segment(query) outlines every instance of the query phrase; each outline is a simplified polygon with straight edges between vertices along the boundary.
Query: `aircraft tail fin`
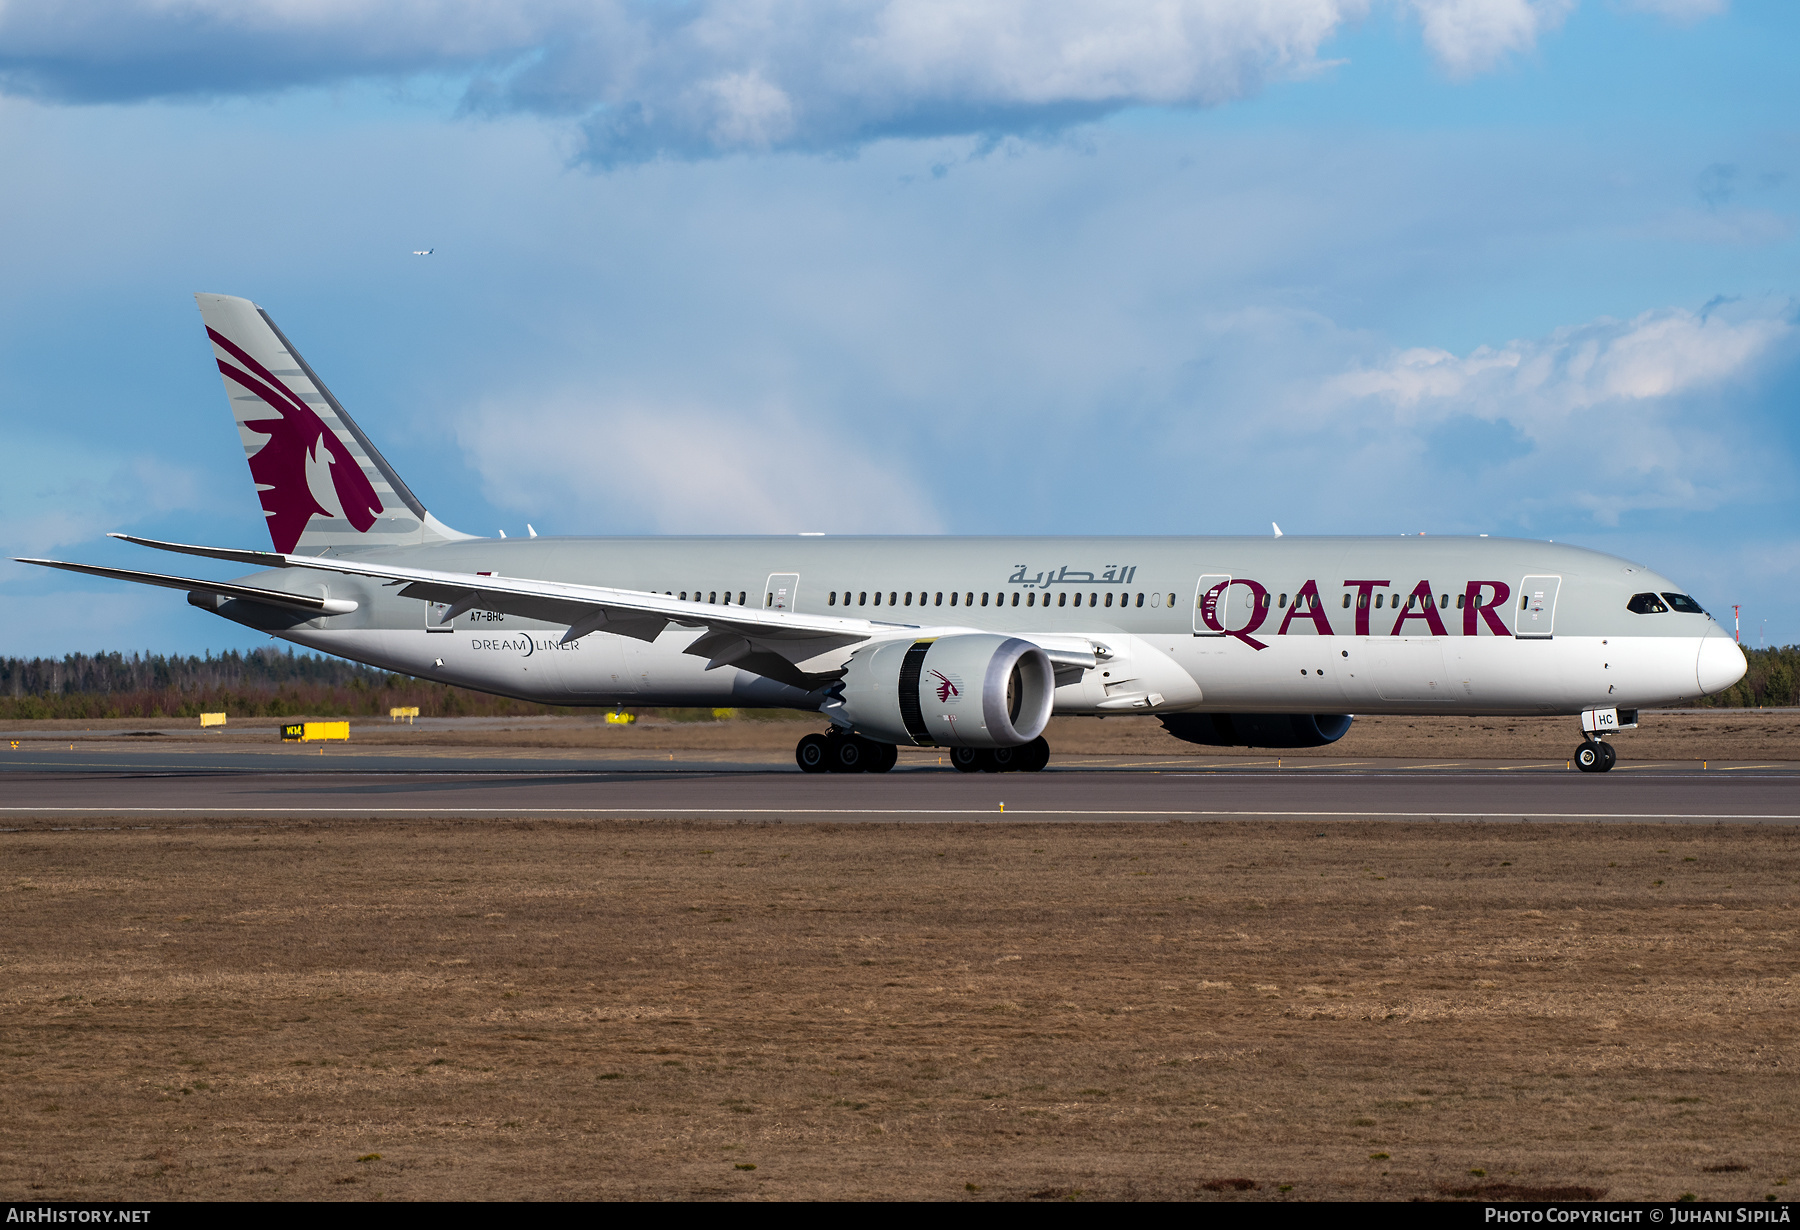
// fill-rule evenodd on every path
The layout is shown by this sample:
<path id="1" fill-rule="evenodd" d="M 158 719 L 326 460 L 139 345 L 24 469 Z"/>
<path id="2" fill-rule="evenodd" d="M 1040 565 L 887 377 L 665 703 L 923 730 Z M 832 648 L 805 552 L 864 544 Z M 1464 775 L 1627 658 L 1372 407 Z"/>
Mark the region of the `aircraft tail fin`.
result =
<path id="1" fill-rule="evenodd" d="M 212 294 L 196 296 L 276 551 L 283 553 L 316 555 L 381 547 L 419 545 L 470 538 L 437 522 L 265 312 L 248 299 Z"/>

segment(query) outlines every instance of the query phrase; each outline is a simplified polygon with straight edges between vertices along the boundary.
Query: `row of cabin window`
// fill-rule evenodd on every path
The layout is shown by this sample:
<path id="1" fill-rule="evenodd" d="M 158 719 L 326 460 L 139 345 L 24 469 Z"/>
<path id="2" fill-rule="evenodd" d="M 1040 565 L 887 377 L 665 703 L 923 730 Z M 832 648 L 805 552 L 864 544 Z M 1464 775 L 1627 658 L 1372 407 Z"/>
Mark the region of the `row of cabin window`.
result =
<path id="1" fill-rule="evenodd" d="M 692 600 L 696 602 L 706 602 L 712 604 L 720 604 L 720 591 L 693 591 Z M 736 596 L 735 603 L 741 606 L 746 604 L 746 591 L 739 591 Z M 723 605 L 733 605 L 733 594 L 729 591 L 723 591 Z M 689 600 L 689 591 L 680 591 L 678 595 L 679 599 L 684 601 Z"/>
<path id="2" fill-rule="evenodd" d="M 954 607 L 959 605 L 988 607 L 1009 605 L 1007 593 L 949 592 L 947 605 Z M 829 591 L 827 606 L 844 605 L 883 606 L 883 594 L 878 591 Z M 1117 594 L 1117 605 L 1122 608 L 1127 606 L 1144 607 L 1147 599 L 1151 607 L 1163 606 L 1164 594 L 1135 594 Z M 1037 592 L 1010 593 L 1010 606 L 1051 606 L 1051 594 L 1045 593 L 1042 605 L 1036 602 Z M 1109 591 L 1103 595 L 1096 592 L 1085 595 L 1088 606 L 1112 608 L 1115 604 L 1115 595 Z M 888 606 L 914 606 L 915 593 L 891 591 L 885 597 Z M 918 605 L 945 606 L 946 593 L 941 591 L 934 593 L 921 591 L 916 594 Z M 1066 591 L 1056 595 L 1056 607 L 1082 607 L 1084 594 L 1071 594 Z M 1166 596 L 1168 606 L 1176 605 L 1176 594 L 1171 593 Z"/>
<path id="3" fill-rule="evenodd" d="M 1373 603 L 1375 609 L 1381 609 L 1386 605 L 1398 610 L 1402 605 L 1401 595 L 1395 593 L 1376 593 Z M 1432 603 L 1429 595 L 1421 601 L 1419 595 L 1413 594 L 1406 597 L 1404 604 L 1406 610 L 1416 610 Z M 1450 609 L 1452 596 L 1446 593 L 1438 597 L 1437 605 L 1441 609 Z M 1369 594 L 1360 594 L 1356 596 L 1357 609 L 1369 609 Z M 1459 610 L 1465 608 L 1466 594 L 1454 595 L 1454 607 Z M 1348 610 L 1351 606 L 1351 594 L 1345 593 L 1342 597 L 1342 607 Z M 1312 599 L 1312 609 L 1317 609 L 1318 601 L 1315 595 Z"/>
<path id="4" fill-rule="evenodd" d="M 1396 610 L 1402 606 L 1400 594 L 1376 593 L 1372 599 L 1375 610 L 1390 604 Z M 1274 602 L 1280 609 L 1288 607 L 1289 595 L 1282 593 L 1277 598 L 1265 592 L 1260 598 L 1260 605 L 1266 609 Z M 1405 604 L 1406 610 L 1414 610 L 1431 601 L 1428 597 L 1422 604 L 1417 594 L 1406 597 Z M 1306 595 L 1306 609 L 1313 611 L 1320 609 L 1321 600 L 1318 594 Z M 1447 593 L 1440 596 L 1437 605 L 1442 609 L 1450 609 L 1452 595 Z M 1369 595 L 1360 594 L 1355 597 L 1358 609 L 1367 609 L 1369 605 Z M 1455 595 L 1455 609 L 1464 609 L 1466 595 Z M 1346 592 L 1342 597 L 1342 608 L 1349 609 L 1352 603 L 1352 595 Z M 1301 606 L 1301 597 L 1296 595 L 1293 602 L 1296 607 Z"/>

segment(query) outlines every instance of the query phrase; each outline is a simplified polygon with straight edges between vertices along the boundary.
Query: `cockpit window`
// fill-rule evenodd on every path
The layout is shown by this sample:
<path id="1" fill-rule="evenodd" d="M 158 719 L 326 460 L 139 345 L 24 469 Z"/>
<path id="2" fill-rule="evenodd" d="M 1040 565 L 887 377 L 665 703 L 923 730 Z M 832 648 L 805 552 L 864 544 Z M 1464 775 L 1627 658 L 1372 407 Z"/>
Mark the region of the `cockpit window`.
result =
<path id="1" fill-rule="evenodd" d="M 1627 604 L 1628 611 L 1639 614 L 1647 614 L 1666 613 L 1668 609 L 1655 593 L 1640 593 L 1631 597 Z"/>
<path id="2" fill-rule="evenodd" d="M 1700 614 L 1705 614 L 1703 608 L 1690 597 L 1684 594 L 1676 593 L 1665 593 L 1661 596 L 1667 600 L 1669 606 L 1679 613 Z"/>

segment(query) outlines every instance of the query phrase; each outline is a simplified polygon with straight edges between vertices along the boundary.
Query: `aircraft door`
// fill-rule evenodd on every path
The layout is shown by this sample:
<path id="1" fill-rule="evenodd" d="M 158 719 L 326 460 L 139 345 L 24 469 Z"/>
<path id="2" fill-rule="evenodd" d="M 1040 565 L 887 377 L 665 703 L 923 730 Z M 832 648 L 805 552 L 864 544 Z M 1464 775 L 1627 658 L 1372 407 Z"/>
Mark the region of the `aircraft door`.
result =
<path id="1" fill-rule="evenodd" d="M 449 610 L 449 604 L 438 602 L 426 602 L 424 620 L 426 631 L 433 633 L 453 633 L 456 629 L 453 621 L 444 621 L 444 614 Z"/>
<path id="2" fill-rule="evenodd" d="M 1560 576 L 1526 576 L 1521 583 L 1520 602 L 1515 609 L 1515 637 L 1522 639 L 1549 639 L 1553 637 L 1554 614 L 1560 586 Z"/>
<path id="3" fill-rule="evenodd" d="M 1224 636 L 1226 608 L 1232 577 L 1228 574 L 1205 574 L 1200 577 L 1197 584 L 1193 615 L 1193 630 L 1195 635 L 1208 636 Z"/>
<path id="4" fill-rule="evenodd" d="M 797 600 L 798 582 L 798 574 L 770 574 L 765 586 L 765 609 L 780 611 L 793 611 Z"/>

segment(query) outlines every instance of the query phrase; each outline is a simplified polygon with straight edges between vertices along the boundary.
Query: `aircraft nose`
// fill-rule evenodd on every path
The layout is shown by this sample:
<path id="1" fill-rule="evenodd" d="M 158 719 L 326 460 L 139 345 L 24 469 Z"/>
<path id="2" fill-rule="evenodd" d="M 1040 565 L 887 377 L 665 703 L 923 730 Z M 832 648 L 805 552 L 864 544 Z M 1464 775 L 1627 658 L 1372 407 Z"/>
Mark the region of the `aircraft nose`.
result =
<path id="1" fill-rule="evenodd" d="M 1704 638 L 1700 644 L 1697 661 L 1697 683 L 1702 694 L 1711 694 L 1723 691 L 1744 677 L 1747 670 L 1747 660 L 1738 645 L 1732 640 L 1722 636 L 1715 635 Z"/>

